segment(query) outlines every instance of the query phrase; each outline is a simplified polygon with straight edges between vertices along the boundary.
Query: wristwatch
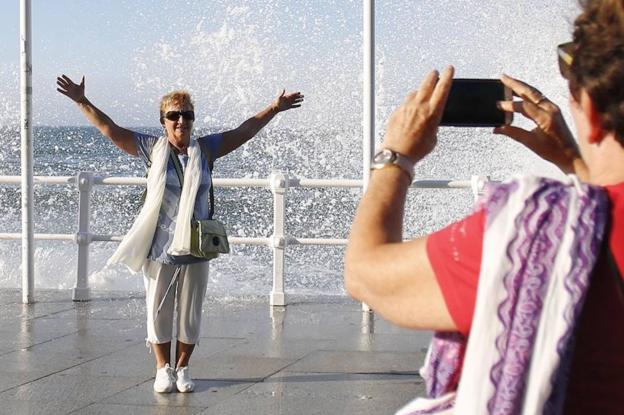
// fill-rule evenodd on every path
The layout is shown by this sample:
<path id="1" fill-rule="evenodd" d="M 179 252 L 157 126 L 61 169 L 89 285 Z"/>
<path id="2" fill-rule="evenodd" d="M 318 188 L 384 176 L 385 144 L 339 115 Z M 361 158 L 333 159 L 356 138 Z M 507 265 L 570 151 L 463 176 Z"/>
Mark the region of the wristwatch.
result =
<path id="1" fill-rule="evenodd" d="M 374 155 L 371 166 L 371 169 L 375 169 L 375 170 L 384 168 L 390 165 L 397 165 L 401 170 L 407 174 L 412 183 L 414 175 L 413 169 L 415 164 L 411 160 L 402 154 L 389 149 L 382 149 Z"/>

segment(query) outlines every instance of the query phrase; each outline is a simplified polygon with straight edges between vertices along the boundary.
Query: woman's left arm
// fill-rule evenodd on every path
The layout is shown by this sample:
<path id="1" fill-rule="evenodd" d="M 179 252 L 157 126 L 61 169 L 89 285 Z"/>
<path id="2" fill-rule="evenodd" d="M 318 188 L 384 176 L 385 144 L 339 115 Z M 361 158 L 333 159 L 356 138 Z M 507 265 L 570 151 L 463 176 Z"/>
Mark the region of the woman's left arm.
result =
<path id="1" fill-rule="evenodd" d="M 287 94 L 283 89 L 279 96 L 266 108 L 244 122 L 237 128 L 223 133 L 223 141 L 218 157 L 226 155 L 236 149 L 255 136 L 277 113 L 291 109 L 300 107 L 304 97 L 300 92 Z"/>

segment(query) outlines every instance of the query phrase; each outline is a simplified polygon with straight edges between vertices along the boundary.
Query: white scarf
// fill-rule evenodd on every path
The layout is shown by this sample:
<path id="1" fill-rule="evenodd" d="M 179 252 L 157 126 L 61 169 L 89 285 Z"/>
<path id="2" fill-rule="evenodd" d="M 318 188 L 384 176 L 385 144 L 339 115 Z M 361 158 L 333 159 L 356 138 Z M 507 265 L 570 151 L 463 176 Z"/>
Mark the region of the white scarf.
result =
<path id="1" fill-rule="evenodd" d="M 576 177 L 571 176 L 562 183 L 535 177 L 525 177 L 495 187 L 486 200 L 487 222 L 483 243 L 483 255 L 472 327 L 465 352 L 466 340 L 462 335 L 436 334 L 421 373 L 427 384 L 429 399 L 418 398 L 399 410 L 396 415 L 437 414 L 491 414 L 498 413 L 521 414 L 560 413 L 565 396 L 566 376 L 570 361 L 569 339 L 582 306 L 592 270 L 600 248 L 608 213 L 608 202 L 603 189 L 581 184 Z"/>
<path id="2" fill-rule="evenodd" d="M 151 154 L 152 164 L 147 177 L 147 197 L 141 210 L 130 229 L 121 242 L 117 249 L 109 259 L 107 265 L 123 263 L 134 273 L 140 272 L 147 259 L 156 228 L 160 209 L 165 189 L 168 159 L 170 151 L 167 138 L 163 136 L 156 141 Z M 191 139 L 187 151 L 190 158 L 185 169 L 184 180 L 172 243 L 167 252 L 171 255 L 190 255 L 191 224 L 197 191 L 201 180 L 201 154 L 200 147 L 196 140 Z"/>

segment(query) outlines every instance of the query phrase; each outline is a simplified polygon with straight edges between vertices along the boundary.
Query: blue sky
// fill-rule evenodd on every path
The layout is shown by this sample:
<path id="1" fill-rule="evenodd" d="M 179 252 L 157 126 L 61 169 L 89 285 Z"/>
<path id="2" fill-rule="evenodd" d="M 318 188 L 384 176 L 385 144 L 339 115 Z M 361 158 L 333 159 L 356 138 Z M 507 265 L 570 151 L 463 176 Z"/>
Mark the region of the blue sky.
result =
<path id="1" fill-rule="evenodd" d="M 290 121 L 305 126 L 358 125 L 361 114 L 361 1 L 283 0 L 238 2 L 137 0 L 33 0 L 33 74 L 35 123 L 42 125 L 84 125 L 84 120 L 71 103 L 55 91 L 55 77 L 63 72 L 76 79 L 84 73 L 87 77 L 87 96 L 121 125 L 134 126 L 157 125 L 158 98 L 176 86 L 187 88 L 195 95 L 199 125 L 234 125 L 269 103 L 279 88 L 302 90 L 306 97 L 306 110 L 290 116 Z M 495 77 L 504 71 L 539 85 L 544 92 L 565 104 L 565 83 L 557 77 L 554 46 L 570 37 L 571 20 L 577 12 L 576 2 L 568 0 L 545 2 L 541 0 L 395 0 L 377 1 L 377 47 L 379 117 L 383 120 L 430 69 L 452 63 L 461 77 Z M 15 123 L 19 115 L 18 53 L 19 17 L 18 1 L 5 1 L 0 21 L 0 106 L 8 115 L 0 125 Z"/>

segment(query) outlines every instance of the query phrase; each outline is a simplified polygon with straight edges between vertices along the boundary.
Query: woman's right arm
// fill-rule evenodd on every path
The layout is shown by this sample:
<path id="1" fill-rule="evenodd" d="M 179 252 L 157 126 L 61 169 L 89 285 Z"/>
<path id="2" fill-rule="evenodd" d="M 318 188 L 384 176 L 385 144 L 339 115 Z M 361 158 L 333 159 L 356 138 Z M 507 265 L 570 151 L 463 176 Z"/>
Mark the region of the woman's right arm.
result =
<path id="1" fill-rule="evenodd" d="M 79 108 L 91 124 L 97 128 L 102 134 L 110 139 L 118 147 L 129 154 L 137 157 L 138 154 L 133 132 L 127 129 L 121 127 L 114 123 L 112 119 L 92 104 L 85 96 L 85 78 L 83 76 L 80 84 L 75 84 L 67 75 L 63 75 L 57 78 L 57 91 L 61 93 L 76 102 Z"/>

